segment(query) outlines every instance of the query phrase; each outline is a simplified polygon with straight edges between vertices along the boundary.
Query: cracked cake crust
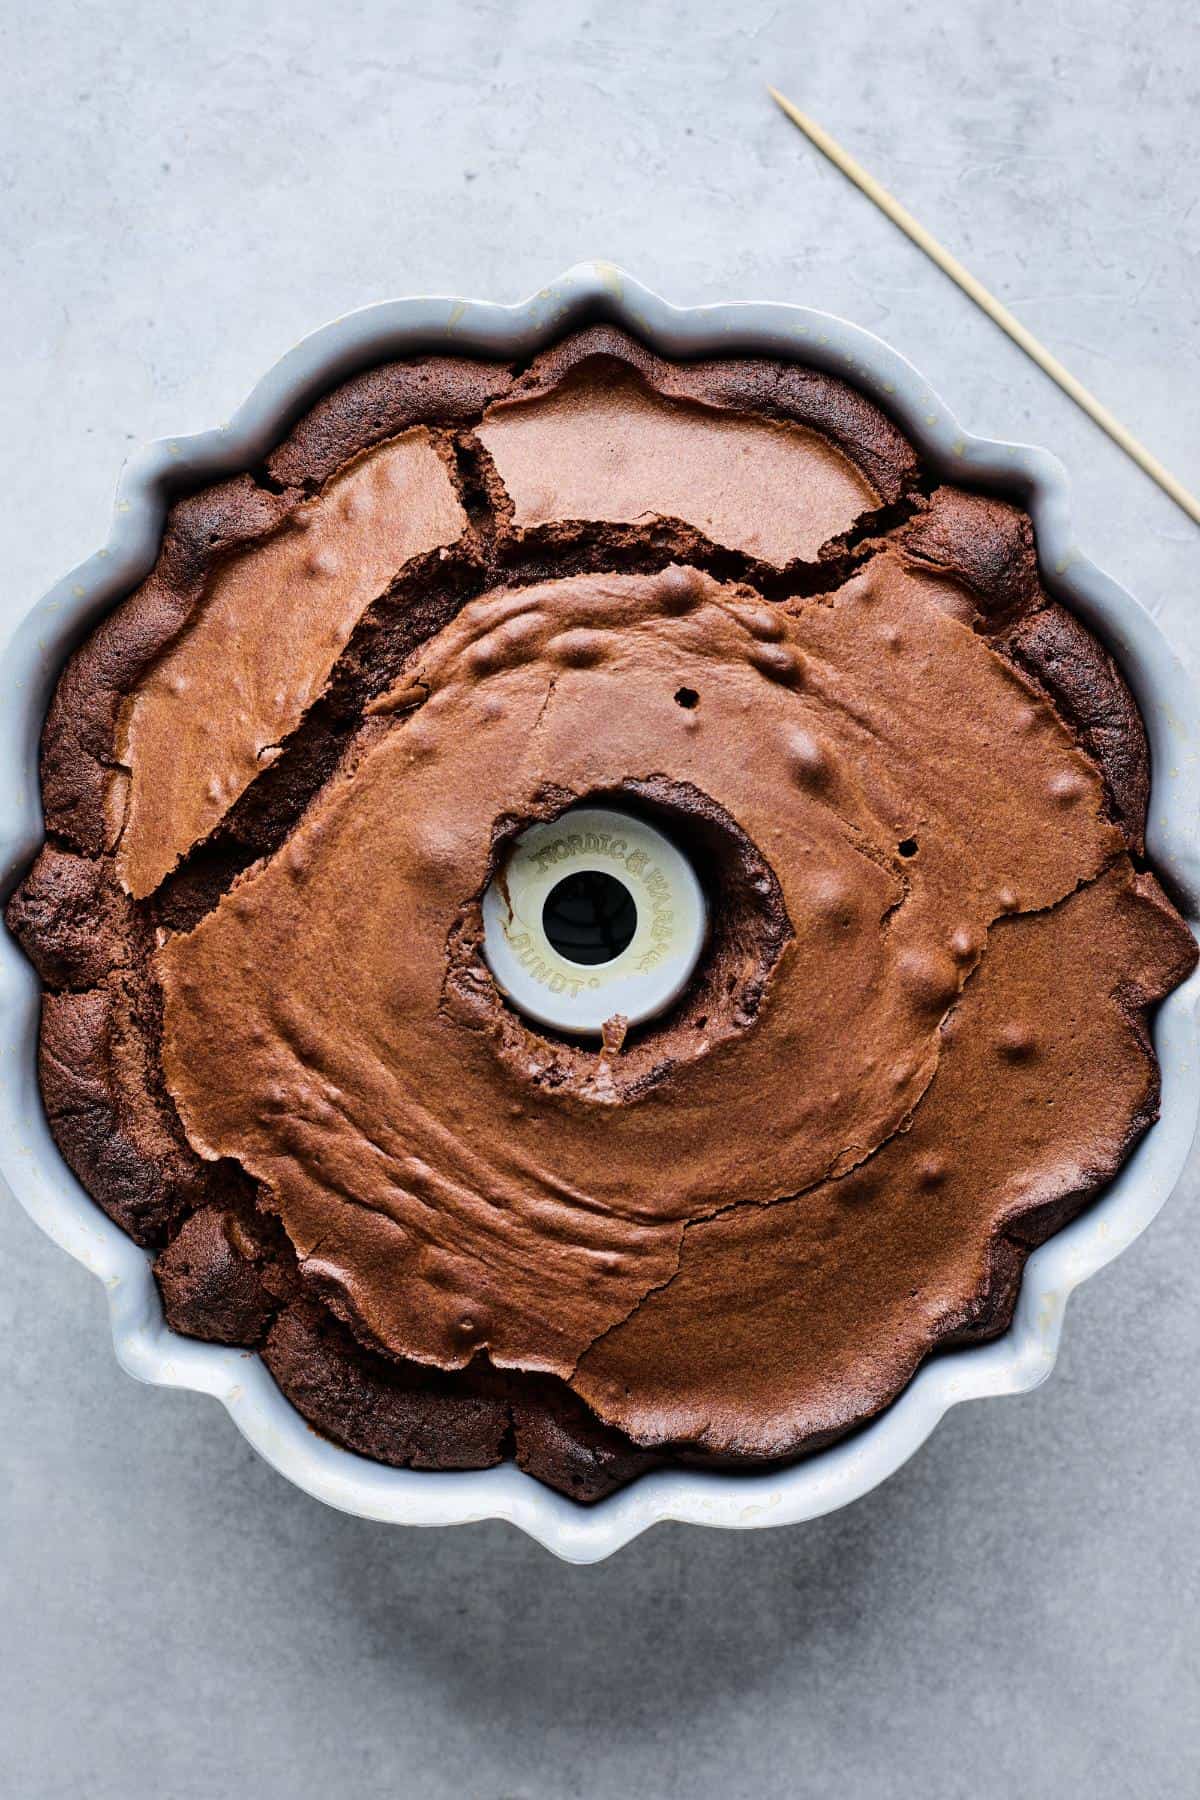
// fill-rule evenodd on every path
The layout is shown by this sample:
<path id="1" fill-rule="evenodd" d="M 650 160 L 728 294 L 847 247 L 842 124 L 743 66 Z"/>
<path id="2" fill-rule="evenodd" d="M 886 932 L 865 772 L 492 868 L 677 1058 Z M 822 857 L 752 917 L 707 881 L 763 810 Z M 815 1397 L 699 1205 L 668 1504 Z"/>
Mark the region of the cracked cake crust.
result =
<path id="1" fill-rule="evenodd" d="M 134 1239 L 154 1249 L 168 1323 L 187 1334 L 259 1347 L 282 1390 L 321 1431 L 368 1456 L 419 1468 L 485 1467 L 506 1457 L 579 1500 L 592 1500 L 665 1458 L 754 1466 L 817 1448 L 885 1406 L 933 1348 L 996 1334 L 1010 1322 L 1025 1256 L 1108 1180 L 1156 1114 L 1157 1086 L 1146 1013 L 1192 966 L 1193 942 L 1151 878 L 1129 868 L 1142 849 L 1149 774 L 1144 729 L 1128 688 L 1102 645 L 1042 589 L 1028 517 L 1002 502 L 932 484 L 897 429 L 852 387 L 790 364 L 743 358 L 674 365 L 606 327 L 545 351 L 528 369 L 432 356 L 369 371 L 318 401 L 258 473 L 217 484 L 172 506 L 155 570 L 68 661 L 49 709 L 41 760 L 48 843 L 9 904 L 8 919 L 44 981 L 41 1083 L 54 1136 L 84 1185 Z M 914 1179 L 914 1207 L 957 1184 L 919 1176 L 921 1130 L 963 1057 L 961 1031 L 1004 961 L 973 941 L 951 990 L 933 998 L 938 1051 L 900 1121 L 852 1165 L 763 1203 L 694 1208 L 643 1295 L 564 1360 L 496 1362 L 482 1346 L 435 1371 L 368 1321 L 344 1282 L 295 1249 L 274 1195 L 232 1154 L 198 1155 L 162 1065 L 162 958 L 228 905 L 425 697 L 414 684 L 429 646 L 485 597 L 577 580 L 669 581 L 680 563 L 739 605 L 774 605 L 792 633 L 814 617 L 823 630 L 849 596 L 936 593 L 936 609 L 984 641 L 1096 774 L 1095 862 L 1047 908 L 999 907 L 987 943 L 1030 933 L 1034 959 L 1065 916 L 1089 919 L 1082 939 L 1112 953 L 1112 984 L 1091 1020 L 1113 1068 L 1128 1074 L 1125 1111 L 1099 1128 L 1058 1179 L 1030 1180 L 991 1214 L 953 1307 L 910 1309 L 882 1358 L 850 1306 L 851 1344 L 828 1349 L 833 1385 L 794 1350 L 814 1322 L 766 1291 L 748 1311 L 720 1282 L 757 1261 L 780 1270 L 805 1247 L 803 1289 L 828 1245 L 888 1187 L 890 1216 Z M 250 725 L 250 779 L 130 893 L 125 729 L 133 697 L 194 638 L 219 583 L 242 557 L 272 553 L 354 466 L 417 431 L 461 509 L 452 540 L 414 551 L 368 594 L 266 759 Z M 801 555 L 781 537 L 740 541 L 701 437 L 692 491 L 706 496 L 704 518 L 619 516 L 626 499 L 592 491 L 590 452 L 562 492 L 522 497 L 510 426 L 567 397 L 566 417 L 595 432 L 599 396 L 617 386 L 642 422 L 627 454 L 645 482 L 664 481 L 655 432 L 686 433 L 731 414 L 759 421 L 745 446 L 772 480 L 820 438 L 821 531 L 855 495 L 853 516 Z M 534 1039 L 481 983 L 470 905 L 460 919 L 456 1004 L 508 1051 L 510 1078 Z M 733 1336 L 758 1318 L 741 1360 L 768 1372 L 770 1393 L 718 1370 L 703 1321 L 731 1320 Z M 1035 1031 L 1004 1017 L 1001 1067 L 1045 1085 Z M 653 1069 L 660 1094 L 676 1079 L 649 1037 L 632 1041 L 622 1074 L 626 1104 L 642 1104 L 637 1068 Z M 767 993 L 787 910 L 783 894 L 767 906 L 777 935 L 749 950 L 748 992 Z M 573 1046 L 550 1044 L 533 1059 L 561 1088 L 597 1060 Z M 779 889 L 770 851 L 751 843 L 742 864 Z M 1063 805 L 1078 808 L 1086 780 L 1064 776 Z M 685 790 L 666 782 L 681 821 L 689 811 Z M 694 819 L 721 803 L 695 789 Z M 811 787 L 821 754 L 801 749 Z M 830 455 L 852 471 L 830 483 Z"/>

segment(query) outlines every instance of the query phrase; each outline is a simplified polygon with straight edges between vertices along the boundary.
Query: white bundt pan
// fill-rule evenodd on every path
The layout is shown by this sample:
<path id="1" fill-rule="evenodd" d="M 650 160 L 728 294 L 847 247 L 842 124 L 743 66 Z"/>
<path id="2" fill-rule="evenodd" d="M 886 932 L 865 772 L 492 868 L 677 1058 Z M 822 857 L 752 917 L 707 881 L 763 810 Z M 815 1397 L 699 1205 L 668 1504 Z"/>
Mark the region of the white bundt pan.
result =
<path id="1" fill-rule="evenodd" d="M 788 304 L 735 304 L 676 309 L 607 263 L 580 264 L 522 304 L 508 306 L 442 298 L 406 298 L 355 311 L 305 338 L 267 374 L 228 424 L 202 434 L 151 443 L 125 465 L 107 545 L 53 588 L 16 626 L 0 660 L 0 868 L 6 893 L 33 857 L 42 835 L 37 769 L 39 733 L 54 682 L 67 653 L 102 614 L 145 575 L 155 558 L 168 502 L 178 492 L 256 464 L 302 410 L 333 384 L 376 362 L 430 349 L 520 359 L 569 330 L 602 320 L 625 327 L 668 356 L 681 357 L 748 352 L 791 358 L 847 378 L 891 413 L 939 473 L 1013 498 L 1031 511 L 1046 583 L 1106 642 L 1128 678 L 1147 722 L 1154 764 L 1148 836 L 1151 857 L 1194 923 L 1200 915 L 1200 776 L 1195 703 L 1189 682 L 1157 625 L 1124 590 L 1079 553 L 1071 531 L 1066 470 L 1043 449 L 969 437 L 911 364 L 873 335 L 839 318 Z M 660 1520 L 739 1528 L 796 1523 L 832 1511 L 868 1492 L 909 1459 L 954 1403 L 1028 1391 L 1048 1377 L 1056 1358 L 1066 1301 L 1074 1288 L 1126 1248 L 1162 1207 L 1184 1167 L 1197 1121 L 1197 974 L 1170 996 L 1158 1012 L 1153 1035 L 1162 1068 L 1162 1117 L 1102 1197 L 1030 1258 L 1012 1328 L 993 1343 L 934 1357 L 882 1417 L 847 1440 L 777 1473 L 744 1475 L 677 1470 L 654 1473 L 587 1509 L 508 1466 L 466 1474 L 396 1471 L 336 1447 L 314 1433 L 280 1393 L 257 1355 L 178 1337 L 165 1328 L 149 1258 L 100 1212 L 69 1170 L 49 1134 L 35 1072 L 39 998 L 35 974 L 7 933 L 0 933 L 0 1171 L 3 1181 L 43 1230 L 106 1284 L 117 1359 L 137 1379 L 212 1394 L 269 1463 L 308 1493 L 349 1513 L 398 1524 L 445 1525 L 497 1517 L 516 1525 L 564 1559 L 583 1564 L 604 1558 Z"/>

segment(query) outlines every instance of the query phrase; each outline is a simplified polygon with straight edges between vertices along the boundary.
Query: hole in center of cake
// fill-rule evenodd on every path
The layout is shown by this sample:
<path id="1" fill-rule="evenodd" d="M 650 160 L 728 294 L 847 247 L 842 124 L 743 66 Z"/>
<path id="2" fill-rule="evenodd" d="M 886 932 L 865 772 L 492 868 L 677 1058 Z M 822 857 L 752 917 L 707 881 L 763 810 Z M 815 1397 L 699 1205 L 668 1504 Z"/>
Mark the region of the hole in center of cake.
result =
<path id="1" fill-rule="evenodd" d="M 690 859 L 669 835 L 629 809 L 579 804 L 522 831 L 508 849 L 482 899 L 486 962 L 509 1000 L 532 1021 L 569 1034 L 611 1041 L 619 1019 L 621 1033 L 670 1009 L 690 982 L 708 936 L 705 893 Z"/>
<path id="2" fill-rule="evenodd" d="M 571 796 L 560 790 L 533 792 L 525 809 L 495 822 L 488 887 L 465 905 L 448 939 L 442 1014 L 477 1031 L 486 1020 L 488 1045 L 517 1077 L 560 1095 L 639 1098 L 658 1085 L 676 1068 L 753 1029 L 773 970 L 792 932 L 779 883 L 768 861 L 735 820 L 706 793 L 689 784 L 651 775 Z M 596 1070 L 598 1050 L 606 1065 L 600 1095 Z"/>
<path id="3" fill-rule="evenodd" d="M 560 955 L 573 964 L 588 966 L 609 963 L 623 952 L 631 942 L 637 929 L 638 915 L 634 897 L 624 883 L 601 870 L 589 870 L 567 876 L 552 889 L 543 906 L 542 926 L 549 943 Z"/>

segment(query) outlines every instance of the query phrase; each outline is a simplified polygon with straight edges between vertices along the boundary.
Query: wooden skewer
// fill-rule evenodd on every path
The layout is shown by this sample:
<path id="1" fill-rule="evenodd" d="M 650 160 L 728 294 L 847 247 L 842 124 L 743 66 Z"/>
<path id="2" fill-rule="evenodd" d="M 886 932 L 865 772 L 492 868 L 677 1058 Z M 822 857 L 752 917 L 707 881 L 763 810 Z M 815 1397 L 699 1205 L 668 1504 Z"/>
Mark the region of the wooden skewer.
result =
<path id="1" fill-rule="evenodd" d="M 853 158 L 825 130 L 774 88 L 767 88 L 772 99 L 811 142 L 1018 345 L 1191 519 L 1200 525 L 1200 503 L 1071 373 L 995 297 Z"/>

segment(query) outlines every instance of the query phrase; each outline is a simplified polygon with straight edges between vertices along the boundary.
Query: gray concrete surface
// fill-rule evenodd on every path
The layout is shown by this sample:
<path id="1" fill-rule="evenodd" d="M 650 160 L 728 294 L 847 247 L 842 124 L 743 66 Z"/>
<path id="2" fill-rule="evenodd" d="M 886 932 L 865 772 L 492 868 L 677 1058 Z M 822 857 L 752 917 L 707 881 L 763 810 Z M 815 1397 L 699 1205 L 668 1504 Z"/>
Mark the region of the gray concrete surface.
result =
<path id="1" fill-rule="evenodd" d="M 0 388 L 4 587 L 29 599 L 102 539 L 117 463 L 133 441 L 217 422 L 296 335 L 348 306 L 409 289 L 518 297 L 582 254 L 608 255 L 679 301 L 759 297 L 805 300 L 875 327 L 915 360 L 975 430 L 1048 443 L 1075 471 L 1080 541 L 1155 610 L 1196 666 L 1198 532 L 782 122 L 761 92 L 773 80 L 838 132 L 1192 487 L 1200 487 L 1200 222 L 1194 153 L 1200 22 L 1183 0 L 1079 0 L 652 4 L 269 0 L 211 5 L 11 3 L 1 14 Z M 253 1457 L 212 1402 L 135 1387 L 110 1360 L 100 1291 L 11 1206 L 0 1212 L 0 1791 L 6 1800 L 302 1800 L 319 1795 L 535 1800 L 807 1795 L 961 1797 L 1192 1796 L 1200 1786 L 1197 1167 L 1149 1236 L 1074 1300 L 1059 1373 L 1034 1397 L 960 1410 L 895 1480 L 848 1512 L 811 1526 L 741 1537 L 662 1528 L 606 1566 L 574 1572 L 502 1526 L 408 1535 L 336 1516 L 292 1490 Z"/>

